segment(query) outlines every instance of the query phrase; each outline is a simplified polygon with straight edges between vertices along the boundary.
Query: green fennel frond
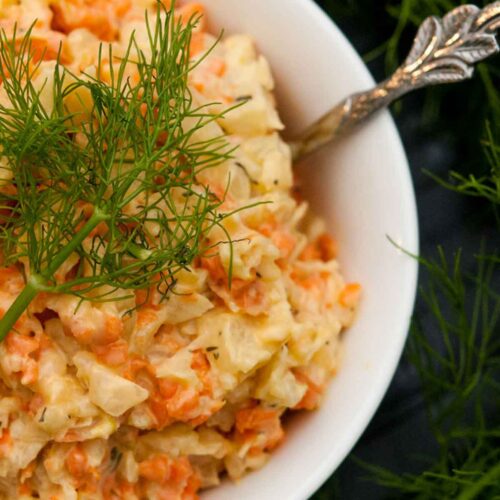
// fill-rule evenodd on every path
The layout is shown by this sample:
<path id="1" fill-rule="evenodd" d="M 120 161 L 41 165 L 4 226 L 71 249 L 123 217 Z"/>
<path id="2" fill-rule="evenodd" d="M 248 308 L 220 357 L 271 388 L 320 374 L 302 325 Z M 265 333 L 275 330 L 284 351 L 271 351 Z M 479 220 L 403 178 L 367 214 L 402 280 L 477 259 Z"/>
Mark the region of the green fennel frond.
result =
<path id="1" fill-rule="evenodd" d="M 6 99 L 0 103 L 0 167 L 13 173 L 12 189 L 0 189 L 1 228 L 0 239 L 6 265 L 23 263 L 26 276 L 26 287 L 0 322 L 0 339 L 4 338 L 37 293 L 43 291 L 74 294 L 83 299 L 116 300 L 136 289 L 155 286 L 165 294 L 174 286 L 176 273 L 211 248 L 205 248 L 204 235 L 230 215 L 219 210 L 224 200 L 195 180 L 201 171 L 218 165 L 230 158 L 233 151 L 222 136 L 208 139 L 196 133 L 223 115 L 209 112 L 210 105 L 196 106 L 188 86 L 188 76 L 197 63 L 190 60 L 189 49 L 193 29 L 200 19 L 193 17 L 185 24 L 174 18 L 174 5 L 168 9 L 159 1 L 160 15 L 153 21 L 148 20 L 149 50 L 141 50 L 132 34 L 126 53 L 115 57 L 112 48 L 101 49 L 95 74 L 74 75 L 57 61 L 52 82 L 49 77 L 41 87 L 33 83 L 42 67 L 31 52 L 30 31 L 19 42 L 2 31 L 0 35 L 0 78 Z M 57 272 L 72 254 L 79 256 L 70 278 L 58 279 Z M 53 106 L 46 105 L 47 93 L 52 97 Z M 131 69 L 139 76 L 134 80 Z M 101 73 L 107 73 L 106 83 Z"/>
<path id="2" fill-rule="evenodd" d="M 441 335 L 438 339 L 429 337 L 417 319 L 413 325 L 407 352 L 419 375 L 429 422 L 439 453 L 435 460 L 419 474 L 397 474 L 377 466 L 362 464 L 371 474 L 373 481 L 406 497 L 420 500 L 435 499 L 459 499 L 492 498 L 500 493 L 500 418 L 491 419 L 487 410 L 498 405 L 500 394 L 500 342 L 498 338 L 500 322 L 499 262 L 484 255 L 482 248 L 477 259 L 477 268 L 471 275 L 462 271 L 460 251 L 450 262 L 440 248 L 436 260 L 419 259 L 429 283 L 421 289 L 421 295 Z"/>
<path id="3" fill-rule="evenodd" d="M 500 129 L 498 125 L 493 125 L 487 121 L 485 137 L 482 142 L 484 154 L 488 165 L 488 171 L 481 176 L 470 174 L 466 176 L 457 172 L 450 172 L 450 181 L 445 180 L 428 171 L 424 171 L 437 182 L 446 188 L 468 196 L 483 198 L 495 205 L 500 205 L 500 144 L 498 140 Z"/>

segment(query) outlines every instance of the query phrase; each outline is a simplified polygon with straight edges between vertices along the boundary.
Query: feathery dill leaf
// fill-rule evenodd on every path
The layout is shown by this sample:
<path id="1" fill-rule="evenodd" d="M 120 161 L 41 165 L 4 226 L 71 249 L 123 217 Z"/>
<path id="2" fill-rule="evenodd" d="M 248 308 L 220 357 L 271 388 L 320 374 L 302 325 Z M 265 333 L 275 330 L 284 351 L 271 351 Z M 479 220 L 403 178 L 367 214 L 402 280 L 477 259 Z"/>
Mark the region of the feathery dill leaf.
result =
<path id="1" fill-rule="evenodd" d="M 439 249 L 437 260 L 418 259 L 429 278 L 429 283 L 420 293 L 432 315 L 437 327 L 442 334 L 441 345 L 430 339 L 418 320 L 414 321 L 410 338 L 408 353 L 419 374 L 431 430 L 440 452 L 434 463 L 420 474 L 397 474 L 381 467 L 363 464 L 378 484 L 397 491 L 406 497 L 417 499 L 451 498 L 456 499 L 491 498 L 500 494 L 500 420 L 491 418 L 488 411 L 497 406 L 500 395 L 500 343 L 497 335 L 500 330 L 500 291 L 498 287 L 499 263 L 485 256 L 481 248 L 474 274 L 466 276 L 461 269 L 461 253 L 457 253 L 451 263 L 446 258 L 443 250 Z"/>
<path id="2" fill-rule="evenodd" d="M 13 174 L 11 188 L 0 191 L 1 226 L 0 238 L 6 265 L 24 263 L 27 285 L 0 322 L 0 339 L 4 338 L 36 295 L 42 291 L 66 293 L 94 301 L 119 300 L 136 289 L 155 286 L 165 295 L 175 283 L 175 274 L 190 264 L 196 256 L 210 249 L 203 246 L 203 237 L 213 226 L 220 226 L 229 214 L 218 213 L 223 200 L 195 181 L 199 172 L 216 166 L 231 157 L 232 150 L 223 137 L 200 139 L 196 133 L 221 116 L 209 112 L 208 105 L 196 106 L 188 86 L 188 76 L 195 66 L 189 55 L 192 32 L 199 20 L 196 16 L 187 21 L 175 20 L 173 4 L 169 9 L 159 2 L 160 13 L 153 22 L 147 18 L 149 48 L 141 50 L 132 34 L 126 53 L 118 57 L 101 46 L 95 74 L 75 75 L 56 61 L 53 79 L 47 78 L 42 86 L 33 84 L 43 67 L 31 50 L 30 31 L 19 41 L 2 31 L 0 35 L 0 77 L 8 103 L 0 103 L 0 132 L 1 168 Z M 58 271 L 72 254 L 77 254 L 79 262 L 72 277 L 58 277 Z M 53 105 L 47 105 L 46 96 L 52 97 Z"/>
<path id="3" fill-rule="evenodd" d="M 500 205 L 500 145 L 497 140 L 500 135 L 500 125 L 487 122 L 485 127 L 486 135 L 482 142 L 488 169 L 481 177 L 473 174 L 466 175 L 456 172 L 450 172 L 450 182 L 440 178 L 428 171 L 426 173 L 444 187 L 465 195 L 483 198 L 495 205 Z"/>

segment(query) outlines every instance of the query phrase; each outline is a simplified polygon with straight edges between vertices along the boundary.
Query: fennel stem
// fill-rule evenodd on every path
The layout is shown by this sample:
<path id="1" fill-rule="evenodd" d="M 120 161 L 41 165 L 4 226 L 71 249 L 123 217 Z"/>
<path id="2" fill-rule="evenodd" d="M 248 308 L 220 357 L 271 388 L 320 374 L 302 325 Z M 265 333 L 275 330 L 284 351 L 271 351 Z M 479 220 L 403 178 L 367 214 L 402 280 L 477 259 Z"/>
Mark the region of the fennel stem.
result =
<path id="1" fill-rule="evenodd" d="M 496 483 L 497 485 L 500 480 L 500 465 L 499 463 L 487 472 L 476 482 L 468 487 L 459 495 L 458 500 L 472 500 L 479 497 L 477 496 L 491 485 Z"/>
<path id="2" fill-rule="evenodd" d="M 110 217 L 98 207 L 95 207 L 91 217 L 62 250 L 58 253 L 44 272 L 32 274 L 27 280 L 25 287 L 12 304 L 7 311 L 0 322 L 0 342 L 4 340 L 7 335 L 38 293 L 45 291 L 54 291 L 56 287 L 50 284 L 50 277 L 54 275 L 60 267 L 68 258 L 83 242 L 100 223 L 105 221 Z"/>

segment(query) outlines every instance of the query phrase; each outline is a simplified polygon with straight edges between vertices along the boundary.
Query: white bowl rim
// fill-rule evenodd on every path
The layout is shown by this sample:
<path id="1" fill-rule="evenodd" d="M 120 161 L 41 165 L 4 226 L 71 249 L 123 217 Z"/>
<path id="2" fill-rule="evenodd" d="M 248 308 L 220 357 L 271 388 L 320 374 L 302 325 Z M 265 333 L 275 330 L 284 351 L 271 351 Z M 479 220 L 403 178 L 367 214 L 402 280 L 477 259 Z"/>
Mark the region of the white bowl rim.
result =
<path id="1" fill-rule="evenodd" d="M 367 393 L 360 412 L 353 416 L 349 430 L 336 444 L 335 449 L 323 454 L 320 463 L 316 463 L 313 474 L 310 470 L 298 481 L 294 480 L 293 494 L 288 494 L 285 500 L 305 500 L 311 497 L 331 475 L 347 456 L 368 426 L 388 389 L 396 370 L 404 348 L 416 297 L 418 273 L 418 262 L 408 257 L 405 274 L 406 284 L 405 289 L 398 302 L 398 307 L 406 320 L 397 323 L 397 334 L 391 342 L 390 353 L 384 360 L 384 364 L 377 373 L 375 388 Z M 404 248 L 417 255 L 419 246 L 418 218 L 414 187 L 412 182 L 409 164 L 396 126 L 389 112 L 384 110 L 377 120 L 381 119 L 380 130 L 391 139 L 390 143 L 399 164 L 398 179 L 404 197 L 405 233 Z M 337 49 L 344 52 L 357 64 L 356 71 L 362 81 L 362 85 L 367 87 L 376 84 L 368 69 L 352 45 L 330 17 L 312 0 L 288 0 L 287 8 L 303 10 L 321 29 L 335 33 Z M 229 490 L 222 487 L 222 494 L 218 494 L 218 487 L 203 494 L 201 498 L 209 500 L 221 498 L 230 499 L 237 498 L 237 486 L 228 484 Z M 265 489 L 257 489 L 254 497 L 263 500 L 275 500 Z M 247 476 L 259 476 L 259 470 Z M 206 1 L 209 10 L 211 1 Z M 217 5 L 220 0 L 212 0 Z M 244 498 L 252 498 L 245 494 Z M 242 483 L 246 482 L 244 477 Z"/>
<path id="2" fill-rule="evenodd" d="M 359 420 L 356 430 L 350 435 L 350 439 L 346 439 L 341 453 L 337 450 L 324 460 L 318 467 L 315 475 L 306 479 L 294 499 L 286 500 L 305 500 L 313 495 L 327 481 L 349 454 L 360 439 L 370 423 L 379 407 L 393 379 L 403 353 L 410 327 L 411 320 L 406 327 L 406 333 L 401 335 L 399 339 L 399 346 L 394 350 L 396 354 L 391 361 L 386 363 L 385 383 L 379 387 L 379 391 L 372 394 L 370 404 L 364 410 L 364 418 Z M 415 250 L 419 250 L 419 234 L 418 215 L 416 197 L 409 164 L 398 129 L 389 111 L 382 111 L 389 118 L 388 123 L 397 145 L 400 149 L 401 158 L 405 160 L 401 167 L 408 189 L 408 200 L 410 208 L 410 217 L 414 221 L 410 230 L 413 234 L 413 240 L 410 244 Z M 318 22 L 330 30 L 339 31 L 339 43 L 343 44 L 342 50 L 350 52 L 353 57 L 360 61 L 367 79 L 375 86 L 376 82 L 360 56 L 346 36 L 328 15 L 314 0 L 295 0 L 302 4 Z M 401 303 L 411 316 L 416 300 L 418 277 L 418 261 L 414 258 L 412 282 L 408 289 L 412 290 Z"/>

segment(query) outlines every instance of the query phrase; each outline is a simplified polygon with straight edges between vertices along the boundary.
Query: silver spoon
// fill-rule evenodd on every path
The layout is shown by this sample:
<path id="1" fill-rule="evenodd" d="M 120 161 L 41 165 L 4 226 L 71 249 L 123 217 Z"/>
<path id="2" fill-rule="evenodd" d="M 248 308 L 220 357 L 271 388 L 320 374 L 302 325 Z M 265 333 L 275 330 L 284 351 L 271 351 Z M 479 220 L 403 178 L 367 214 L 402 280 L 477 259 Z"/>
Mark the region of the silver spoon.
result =
<path id="1" fill-rule="evenodd" d="M 499 48 L 495 35 L 496 30 L 500 28 L 500 1 L 496 1 L 481 9 L 473 5 L 465 5 L 455 8 L 441 19 L 434 16 L 427 18 L 420 27 L 409 55 L 401 67 L 389 78 L 370 90 L 352 95 L 346 98 L 294 140 L 290 142 L 293 158 L 297 160 L 345 134 L 366 120 L 378 111 L 387 107 L 402 96 L 413 90 L 437 84 L 458 82 L 472 77 L 474 70 L 474 64 L 498 52 Z"/>

